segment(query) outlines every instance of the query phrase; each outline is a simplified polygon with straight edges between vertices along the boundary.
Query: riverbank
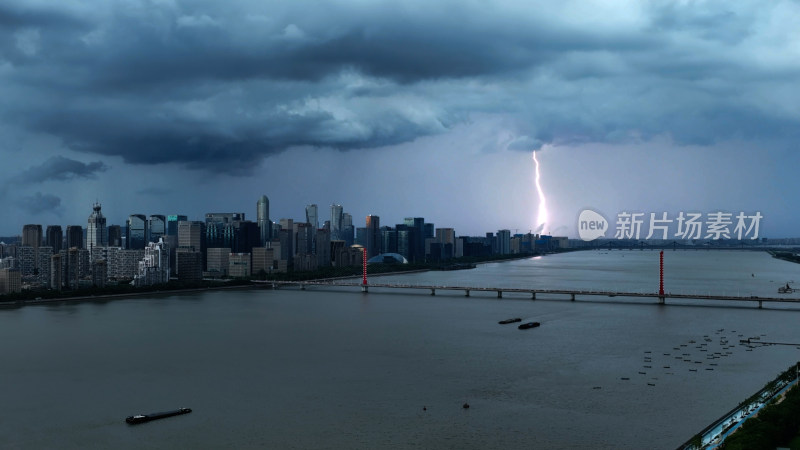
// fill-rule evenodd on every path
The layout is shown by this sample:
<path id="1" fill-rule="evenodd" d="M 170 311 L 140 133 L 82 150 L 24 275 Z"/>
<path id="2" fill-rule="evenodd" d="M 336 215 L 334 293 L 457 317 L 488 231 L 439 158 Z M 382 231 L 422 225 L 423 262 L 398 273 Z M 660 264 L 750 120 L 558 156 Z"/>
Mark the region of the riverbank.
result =
<path id="1" fill-rule="evenodd" d="M 787 394 L 790 389 L 797 385 L 797 368 L 800 361 L 787 369 L 767 384 L 760 390 L 708 426 L 679 448 L 683 450 L 693 450 L 722 448 L 751 449 L 756 448 L 751 446 L 741 446 L 735 445 L 731 446 L 728 439 L 734 432 L 738 432 L 740 428 L 746 428 L 747 421 L 764 412 L 779 398 Z M 753 442 L 750 437 L 743 438 L 737 433 L 737 440 L 749 443 Z M 796 432 L 795 428 L 790 437 Z M 800 394 L 797 399 L 800 401 Z"/>
<path id="2" fill-rule="evenodd" d="M 779 251 L 773 250 L 769 250 L 768 253 L 772 255 L 774 258 L 779 259 L 786 261 L 800 264 L 800 257 L 791 252 Z"/>
<path id="3" fill-rule="evenodd" d="M 29 305 L 38 305 L 71 302 L 100 301 L 158 295 L 188 293 L 215 290 L 265 288 L 270 282 L 293 281 L 326 281 L 360 279 L 362 272 L 361 266 L 350 266 L 338 268 L 333 267 L 307 272 L 292 272 L 264 277 L 259 280 L 255 278 L 246 279 L 211 281 L 207 280 L 185 287 L 171 284 L 141 288 L 135 288 L 125 285 L 102 288 L 93 288 L 82 291 L 68 291 L 64 292 L 48 291 L 23 291 L 23 293 L 0 296 L 0 308 L 16 308 Z M 409 265 L 381 264 L 368 265 L 368 278 L 442 270 L 454 263 L 465 264 L 484 264 L 530 258 L 538 255 L 532 254 L 524 255 L 498 255 L 487 258 L 461 258 L 443 263 L 425 263 Z"/>
<path id="4" fill-rule="evenodd" d="M 180 294 L 206 291 L 263 288 L 263 286 L 247 283 L 249 284 L 223 285 L 176 289 L 164 289 L 122 293 L 114 294 L 104 294 L 69 296 L 46 298 L 24 299 L 1 301 L 0 308 L 16 308 L 24 306 L 40 305 L 60 303 L 96 301 L 101 301 L 149 296 Z"/>

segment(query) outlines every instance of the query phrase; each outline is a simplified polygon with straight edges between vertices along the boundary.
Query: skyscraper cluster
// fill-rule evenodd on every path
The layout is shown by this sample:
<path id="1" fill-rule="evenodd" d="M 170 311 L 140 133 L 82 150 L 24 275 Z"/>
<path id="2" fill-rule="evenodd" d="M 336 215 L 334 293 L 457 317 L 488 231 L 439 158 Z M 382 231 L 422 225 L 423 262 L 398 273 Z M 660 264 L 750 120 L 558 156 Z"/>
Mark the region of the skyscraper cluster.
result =
<path id="1" fill-rule="evenodd" d="M 104 285 L 108 283 L 129 283 L 140 286 L 164 283 L 173 278 L 184 280 L 199 280 L 205 277 L 244 277 L 291 271 L 305 271 L 330 266 L 361 265 L 363 250 L 371 263 L 390 262 L 438 262 L 460 257 L 531 252 L 537 246 L 550 245 L 549 236 L 511 234 L 507 229 L 479 237 L 457 236 L 453 228 L 438 228 L 421 217 L 408 217 L 393 226 L 382 226 L 378 215 L 366 215 L 364 227 L 354 228 L 352 216 L 339 204 L 330 204 L 330 220 L 320 224 L 318 204 L 306 205 L 304 220 L 282 218 L 274 222 L 269 218 L 269 199 L 263 194 L 256 202 L 256 222 L 247 220 L 244 212 L 208 212 L 203 221 L 190 221 L 186 215 L 130 214 L 123 225 L 108 225 L 99 203 L 93 204 L 85 229 L 79 225 L 66 225 L 66 234 L 60 225 L 48 225 L 43 236 L 42 224 L 24 225 L 19 243 L 0 245 L 0 292 L 12 292 L 26 286 L 42 286 L 59 290 Z"/>

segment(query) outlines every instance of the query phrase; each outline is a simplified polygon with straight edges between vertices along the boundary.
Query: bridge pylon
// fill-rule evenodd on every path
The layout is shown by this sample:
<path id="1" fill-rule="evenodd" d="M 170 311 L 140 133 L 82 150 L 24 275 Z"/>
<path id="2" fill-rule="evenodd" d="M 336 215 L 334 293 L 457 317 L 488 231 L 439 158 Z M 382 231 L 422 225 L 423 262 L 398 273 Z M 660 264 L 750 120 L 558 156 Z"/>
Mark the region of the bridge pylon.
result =
<path id="1" fill-rule="evenodd" d="M 361 291 L 366 293 L 368 291 L 367 268 L 367 257 L 366 248 L 362 248 L 362 278 Z"/>
<path id="2" fill-rule="evenodd" d="M 664 274 L 664 254 L 663 249 L 660 253 L 660 269 L 659 276 L 660 274 L 659 289 L 659 304 L 665 304 L 664 280 L 663 278 Z"/>

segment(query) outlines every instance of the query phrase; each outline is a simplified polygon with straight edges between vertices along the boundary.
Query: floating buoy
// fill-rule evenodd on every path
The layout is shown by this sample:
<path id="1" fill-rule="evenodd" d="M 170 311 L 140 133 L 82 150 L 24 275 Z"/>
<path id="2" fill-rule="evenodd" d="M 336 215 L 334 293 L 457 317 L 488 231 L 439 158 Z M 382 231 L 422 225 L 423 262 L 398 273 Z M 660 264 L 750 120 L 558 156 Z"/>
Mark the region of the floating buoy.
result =
<path id="1" fill-rule="evenodd" d="M 427 409 L 424 405 L 423 410 L 424 411 L 428 410 Z"/>

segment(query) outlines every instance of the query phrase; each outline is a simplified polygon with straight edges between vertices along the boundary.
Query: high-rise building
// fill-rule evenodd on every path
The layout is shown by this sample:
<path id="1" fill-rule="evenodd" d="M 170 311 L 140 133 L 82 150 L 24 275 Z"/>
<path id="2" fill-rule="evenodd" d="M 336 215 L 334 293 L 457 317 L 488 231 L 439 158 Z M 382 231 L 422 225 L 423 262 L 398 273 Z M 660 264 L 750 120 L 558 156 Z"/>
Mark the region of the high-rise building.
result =
<path id="1" fill-rule="evenodd" d="M 101 212 L 101 204 L 97 203 L 93 205 L 93 211 L 88 218 L 86 244 L 85 248 L 91 251 L 92 248 L 99 247 L 104 247 L 108 246 L 108 234 L 106 222 L 106 219 Z"/>
<path id="2" fill-rule="evenodd" d="M 323 228 L 316 230 L 315 243 L 317 259 L 317 267 L 327 267 L 331 265 L 330 232 L 328 228 L 323 227 Z"/>
<path id="3" fill-rule="evenodd" d="M 213 273 L 212 276 L 218 276 L 220 277 L 228 275 L 229 256 L 232 251 L 228 248 L 219 248 L 216 247 L 212 248 L 207 248 L 206 253 L 206 258 L 207 262 L 206 264 L 208 272 Z"/>
<path id="4" fill-rule="evenodd" d="M 200 255 L 200 267 L 201 273 L 205 266 L 206 241 L 205 230 L 205 223 L 198 221 L 180 221 L 178 224 L 178 249 L 186 249 L 186 251 L 198 252 Z M 183 275 L 186 276 L 194 277 L 194 268 L 191 268 L 191 274 L 188 272 Z M 189 263 L 192 257 L 185 257 L 187 265 Z M 176 274 L 179 263 L 176 256 Z"/>
<path id="5" fill-rule="evenodd" d="M 510 242 L 511 236 L 510 230 L 505 230 L 499 230 L 496 237 L 497 243 L 497 253 L 502 254 L 511 254 Z"/>
<path id="6" fill-rule="evenodd" d="M 0 293 L 17 293 L 22 291 L 21 270 L 9 268 L 0 269 Z"/>
<path id="7" fill-rule="evenodd" d="M 46 245 L 53 248 L 54 253 L 58 253 L 62 249 L 63 243 L 63 233 L 62 229 L 60 225 L 49 225 L 46 229 Z"/>
<path id="8" fill-rule="evenodd" d="M 261 275 L 273 273 L 275 249 L 263 247 L 254 247 L 251 256 L 251 271 L 253 275 Z"/>
<path id="9" fill-rule="evenodd" d="M 317 204 L 311 204 L 306 206 L 305 210 L 306 214 L 306 222 L 310 224 L 313 228 L 314 233 L 319 226 L 318 208 Z"/>
<path id="10" fill-rule="evenodd" d="M 398 253 L 397 231 L 389 227 L 381 227 L 381 253 Z"/>
<path id="11" fill-rule="evenodd" d="M 379 216 L 373 215 L 368 215 L 366 218 L 366 248 L 368 259 L 380 254 L 381 243 L 380 224 Z"/>
<path id="12" fill-rule="evenodd" d="M 144 249 L 146 245 L 146 241 L 148 233 L 148 224 L 147 217 L 142 214 L 131 214 L 127 220 L 126 241 L 126 249 Z"/>
<path id="13" fill-rule="evenodd" d="M 197 221 L 183 221 L 178 223 L 178 248 L 186 248 L 192 251 L 205 252 L 205 246 L 203 228 L 204 230 L 204 223 Z"/>
<path id="14" fill-rule="evenodd" d="M 432 239 L 433 242 L 439 244 L 439 254 L 440 258 L 446 260 L 454 257 L 455 253 L 456 242 L 455 233 L 453 228 L 437 228 L 435 231 L 435 237 L 426 239 L 426 241 Z"/>
<path id="15" fill-rule="evenodd" d="M 186 221 L 188 220 L 187 216 L 183 215 L 167 215 L 167 235 L 172 236 L 177 236 L 178 232 L 178 223 L 182 221 Z"/>
<path id="16" fill-rule="evenodd" d="M 295 254 L 313 254 L 314 240 L 315 238 L 314 229 L 312 225 L 308 223 L 296 223 L 295 226 L 297 230 L 296 235 L 296 243 Z"/>
<path id="17" fill-rule="evenodd" d="M 22 241 L 22 245 L 25 246 L 37 248 L 41 245 L 42 241 L 42 226 L 39 224 L 28 224 L 23 226 Z"/>
<path id="18" fill-rule="evenodd" d="M 206 213 L 205 218 L 206 224 L 214 222 L 223 223 L 231 223 L 237 221 L 241 221 L 245 220 L 245 213 Z"/>
<path id="19" fill-rule="evenodd" d="M 257 224 L 259 231 L 260 241 L 260 245 L 263 246 L 271 239 L 272 232 L 271 231 L 271 223 L 269 217 L 269 201 L 266 195 L 262 195 L 257 202 Z"/>
<path id="20" fill-rule="evenodd" d="M 343 224 L 343 208 L 341 205 L 333 204 L 331 206 L 331 218 L 330 222 L 331 226 L 331 240 L 337 240 L 341 239 L 342 230 Z"/>
<path id="21" fill-rule="evenodd" d="M 356 230 L 355 239 L 354 244 L 362 247 L 366 248 L 367 244 L 367 227 L 357 227 Z"/>
<path id="22" fill-rule="evenodd" d="M 144 256 L 138 264 L 138 272 L 134 277 L 134 286 L 148 286 L 166 283 L 169 281 L 170 272 L 169 261 L 169 252 L 162 238 L 157 242 L 151 242 L 144 248 Z"/>
<path id="23" fill-rule="evenodd" d="M 251 253 L 231 253 L 229 256 L 229 262 L 228 273 L 230 277 L 237 278 L 246 278 L 251 276 Z"/>
<path id="24" fill-rule="evenodd" d="M 347 246 L 353 246 L 354 242 L 355 227 L 354 227 L 352 219 L 352 215 L 348 213 L 342 213 L 342 228 L 340 234 L 340 239 L 343 239 L 346 243 Z"/>
<path id="25" fill-rule="evenodd" d="M 50 256 L 50 281 L 49 285 L 50 289 L 61 291 L 63 285 L 62 276 L 63 272 L 62 261 L 62 257 L 60 253 L 56 253 Z"/>
<path id="26" fill-rule="evenodd" d="M 66 227 L 66 249 L 74 248 L 83 248 L 83 230 L 81 226 L 77 225 L 71 225 Z"/>
<path id="27" fill-rule="evenodd" d="M 279 233 L 279 237 L 281 241 L 282 251 L 281 259 L 288 259 L 290 262 L 296 252 L 295 248 L 296 232 L 293 219 L 282 218 L 279 222 L 281 228 L 281 232 L 285 232 L 285 242 L 283 235 Z"/>
<path id="28" fill-rule="evenodd" d="M 122 247 L 122 230 L 120 225 L 109 225 L 108 228 L 108 247 Z"/>
<path id="29" fill-rule="evenodd" d="M 203 257 L 201 252 L 193 251 L 188 248 L 178 248 L 176 254 L 176 263 L 177 261 L 176 273 L 179 280 L 186 281 L 197 281 L 202 279 Z M 189 222 L 180 222 L 184 224 Z"/>
<path id="30" fill-rule="evenodd" d="M 424 218 L 405 218 L 404 222 L 406 226 L 414 230 L 413 236 L 410 237 L 413 241 L 411 244 L 411 249 L 412 259 L 405 255 L 404 256 L 410 261 L 417 262 L 424 261 L 424 245 L 425 239 Z"/>
<path id="31" fill-rule="evenodd" d="M 148 230 L 147 242 L 152 242 L 157 243 L 160 239 L 166 235 L 166 217 L 163 215 L 150 215 L 148 219 L 148 223 L 147 232 Z"/>

